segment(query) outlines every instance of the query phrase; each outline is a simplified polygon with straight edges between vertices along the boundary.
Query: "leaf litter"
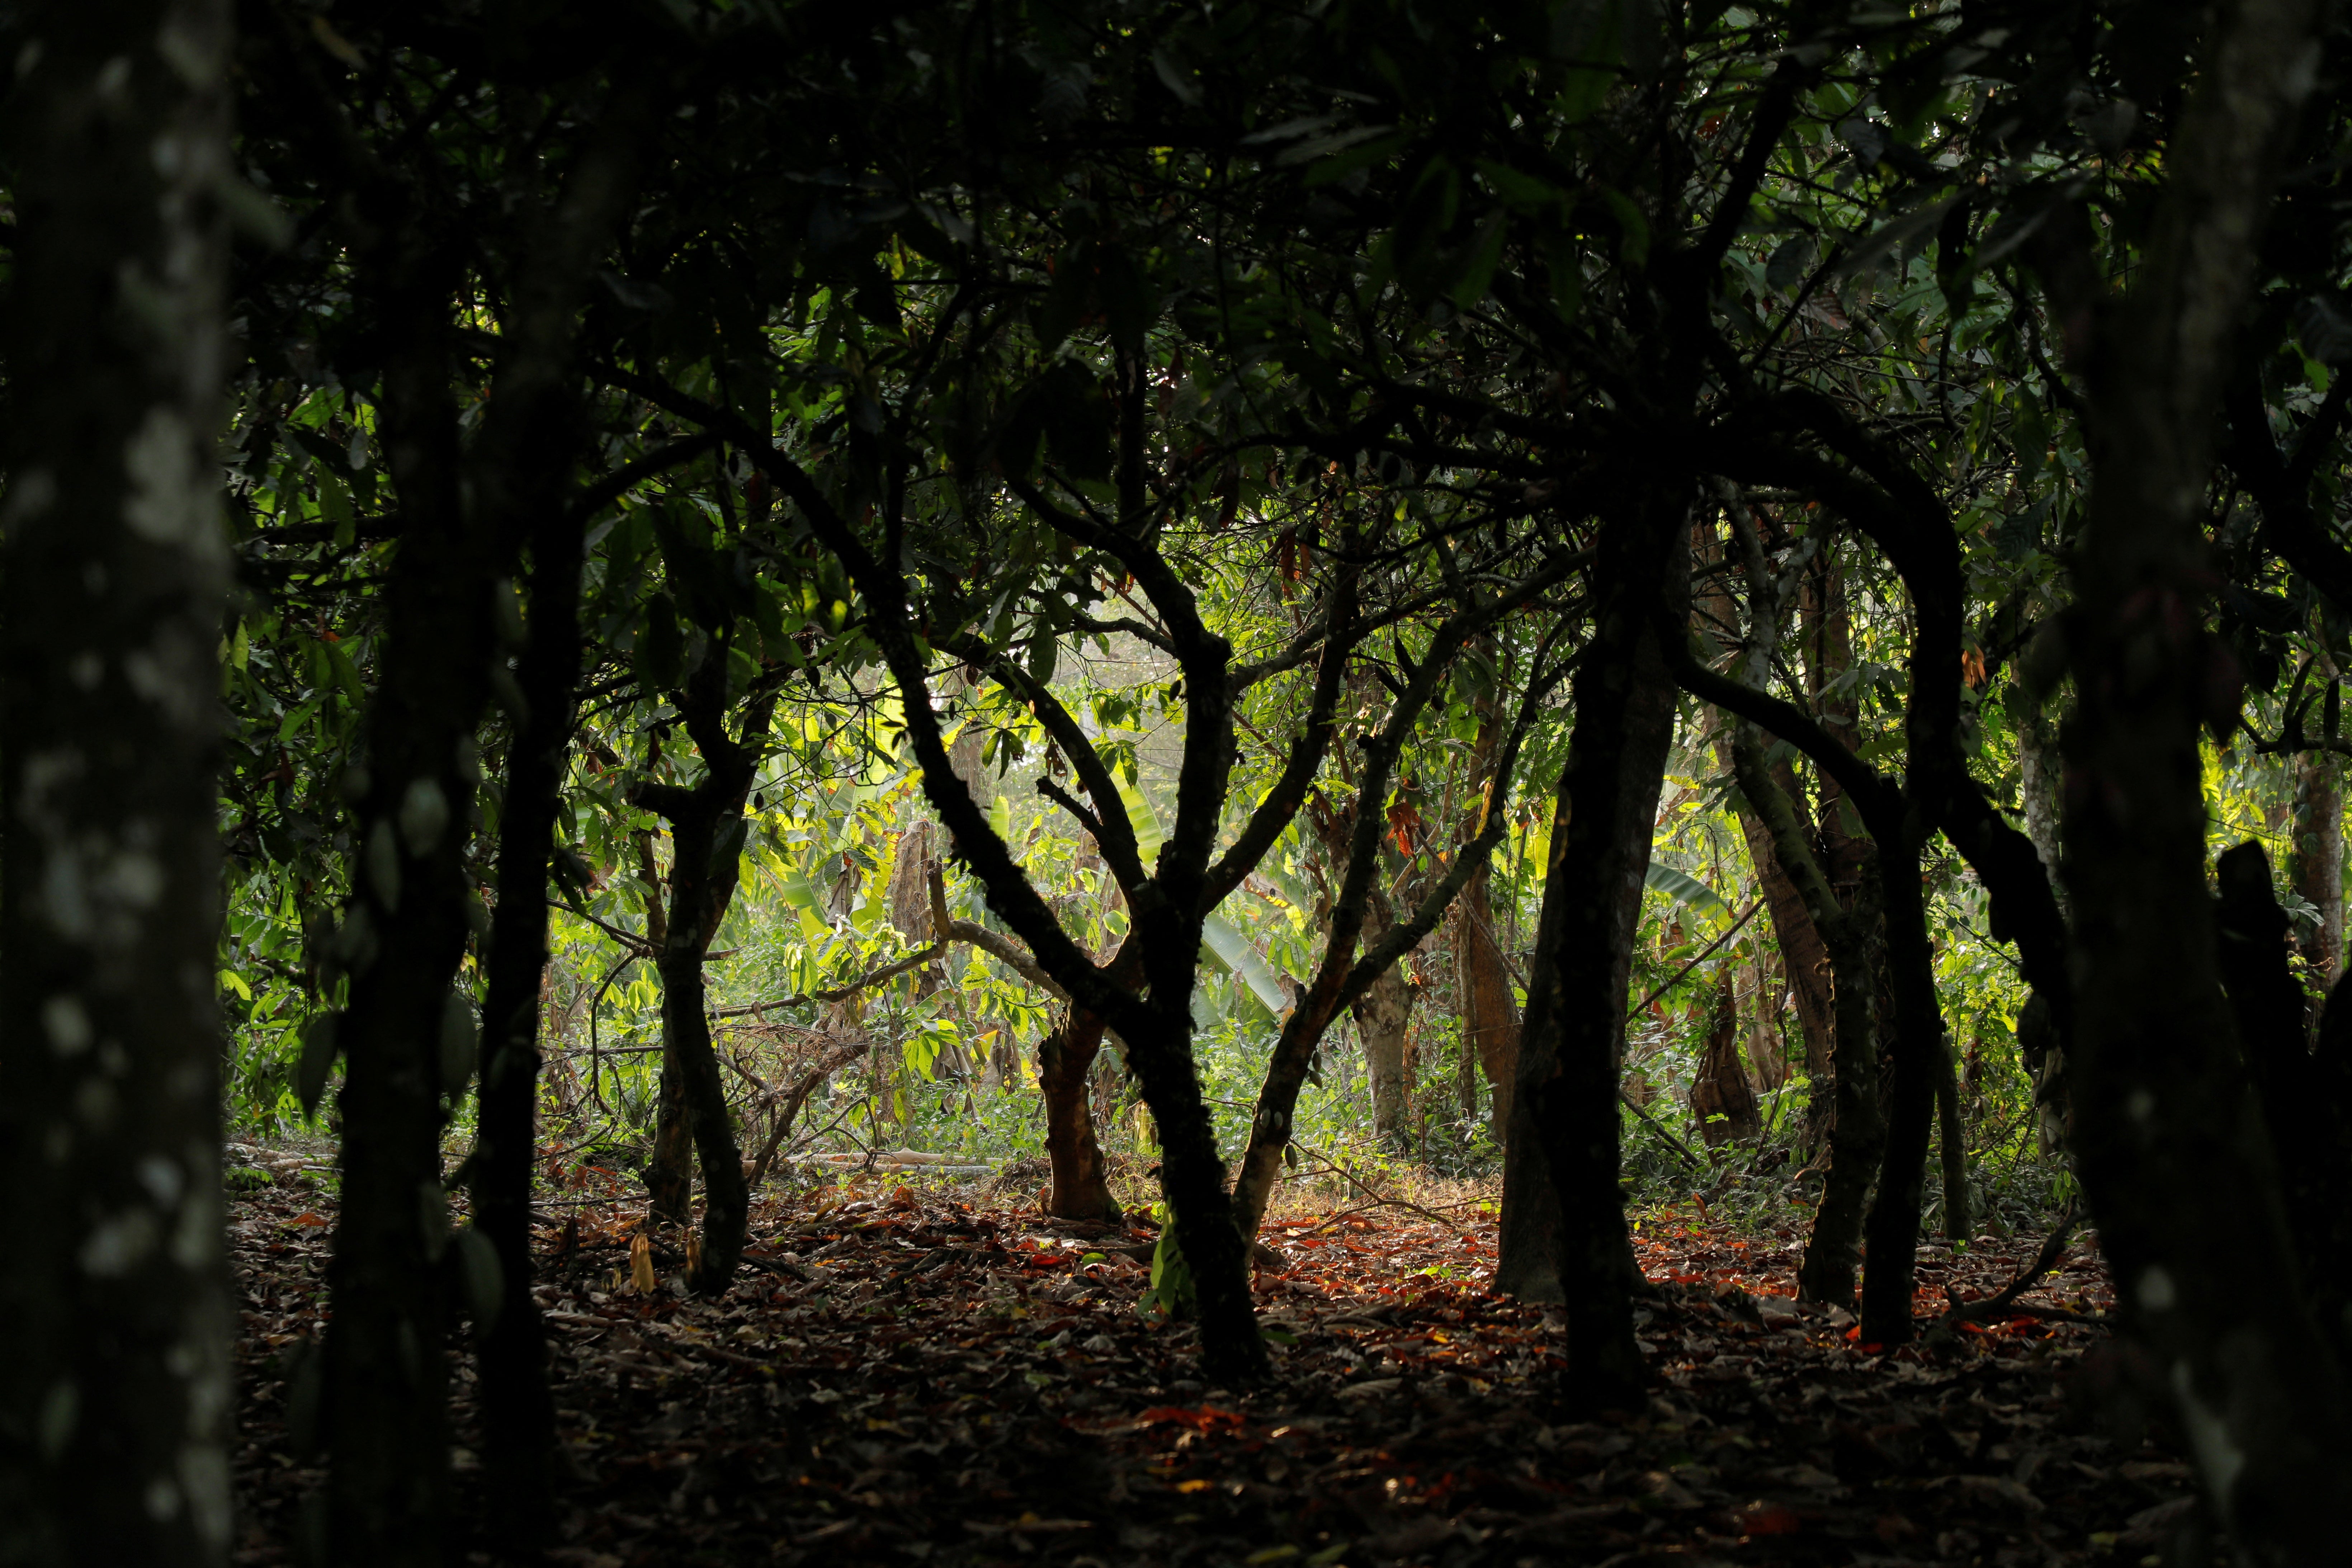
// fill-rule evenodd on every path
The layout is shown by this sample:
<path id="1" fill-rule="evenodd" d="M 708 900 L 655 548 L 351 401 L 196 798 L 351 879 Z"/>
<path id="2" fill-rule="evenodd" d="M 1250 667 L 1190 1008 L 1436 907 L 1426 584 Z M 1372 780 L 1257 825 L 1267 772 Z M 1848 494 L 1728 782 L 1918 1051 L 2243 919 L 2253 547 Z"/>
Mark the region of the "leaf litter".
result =
<path id="1" fill-rule="evenodd" d="M 655 1291 L 633 1286 L 636 1207 L 590 1201 L 562 1212 L 537 1237 L 562 1447 L 555 1563 L 586 1567 L 759 1563 L 1343 1565 L 1629 1564 L 2204 1563 L 2211 1540 L 2176 1446 L 2114 1418 L 2126 1372 L 2102 1321 L 2113 1300 L 2095 1248 L 2079 1239 L 2007 1316 L 1891 1353 L 1862 1342 L 1848 1316 L 1793 1300 L 1800 1233 L 1738 1234 L 1672 1213 L 1645 1215 L 1635 1245 L 1651 1286 L 1636 1321 L 1656 1383 L 1644 1409 L 1575 1421 L 1557 1403 L 1565 1333 L 1558 1315 L 1487 1292 L 1496 1236 L 1490 1217 L 1455 1228 L 1359 1214 L 1286 1219 L 1267 1230 L 1292 1267 L 1255 1277 L 1277 1376 L 1262 1389 L 1211 1388 L 1199 1376 L 1193 1329 L 1140 1316 L 1150 1231 L 1110 1232 L 887 1184 L 853 1201 L 763 1197 L 739 1282 L 715 1302 L 684 1296 L 677 1251 L 655 1245 Z M 309 1170 L 232 1195 L 231 1244 L 240 1309 L 239 1563 L 294 1564 L 325 1476 L 316 1446 L 316 1369 L 333 1204 Z M 1986 1237 L 1964 1255 L 1921 1247 L 1919 1315 L 1995 1294 L 2035 1247 Z M 459 1529 L 482 1517 L 472 1373 L 461 1331 L 451 1338 Z M 494 1562 L 461 1539 L 452 1561 Z"/>

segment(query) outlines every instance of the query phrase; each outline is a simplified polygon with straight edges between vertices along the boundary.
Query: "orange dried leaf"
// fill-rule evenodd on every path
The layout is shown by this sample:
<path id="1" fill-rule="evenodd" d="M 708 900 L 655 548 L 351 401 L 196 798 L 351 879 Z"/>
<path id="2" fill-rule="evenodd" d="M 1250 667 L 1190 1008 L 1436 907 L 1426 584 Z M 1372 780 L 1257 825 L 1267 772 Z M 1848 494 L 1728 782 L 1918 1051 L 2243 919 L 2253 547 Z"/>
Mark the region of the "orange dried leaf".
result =
<path id="1" fill-rule="evenodd" d="M 650 1237 L 641 1234 L 632 1238 L 630 1246 L 632 1284 L 640 1294 L 652 1294 L 658 1285 L 653 1261 Z"/>

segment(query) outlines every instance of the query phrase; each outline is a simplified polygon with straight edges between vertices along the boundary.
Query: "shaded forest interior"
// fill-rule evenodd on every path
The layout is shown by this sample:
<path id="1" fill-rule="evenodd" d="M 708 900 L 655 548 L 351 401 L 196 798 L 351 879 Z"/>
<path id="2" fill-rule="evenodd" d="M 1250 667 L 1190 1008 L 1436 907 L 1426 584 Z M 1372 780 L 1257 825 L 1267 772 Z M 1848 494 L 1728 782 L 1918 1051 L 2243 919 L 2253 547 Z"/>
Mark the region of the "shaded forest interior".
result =
<path id="1" fill-rule="evenodd" d="M 2022 4 L 995 0 L 862 7 L 731 0 L 547 7 L 495 0 L 101 0 L 7 15 L 0 683 L 0 1157 L 24 1215 L 0 1290 L 0 1565 L 820 1561 L 1313 1565 L 1685 1562 L 2305 1564 L 2337 1560 L 2352 1485 L 2352 996 L 2344 980 L 2352 216 L 2343 19 L 2308 0 Z"/>

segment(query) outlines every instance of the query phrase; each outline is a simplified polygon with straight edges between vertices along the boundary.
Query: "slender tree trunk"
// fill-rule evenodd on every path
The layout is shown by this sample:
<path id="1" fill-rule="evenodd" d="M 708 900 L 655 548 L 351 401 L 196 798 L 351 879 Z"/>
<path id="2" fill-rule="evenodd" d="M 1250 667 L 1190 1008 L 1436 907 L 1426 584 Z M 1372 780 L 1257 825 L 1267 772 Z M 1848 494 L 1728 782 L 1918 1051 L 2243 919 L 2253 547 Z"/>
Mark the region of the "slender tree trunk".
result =
<path id="1" fill-rule="evenodd" d="M 644 1174 L 648 1192 L 648 1219 L 655 1226 L 687 1226 L 691 1222 L 694 1172 L 694 1142 L 688 1096 L 677 1059 L 678 1045 L 667 1027 L 667 975 L 656 960 L 656 972 L 664 983 L 664 1037 L 657 1083 L 653 1142 Z"/>
<path id="2" fill-rule="evenodd" d="M 1956 1245 L 1967 1241 L 1972 1230 L 1971 1202 L 1968 1182 L 1967 1134 L 1961 1110 L 1958 1079 L 1953 1055 L 1948 1041 L 1941 1053 L 1937 1085 L 1944 1235 L 1948 1243 Z"/>
<path id="3" fill-rule="evenodd" d="M 500 1502 L 488 1517 L 495 1535 L 525 1550 L 544 1542 L 551 1521 L 554 1410 L 549 1388 L 544 1326 L 532 1290 L 530 1211 L 539 1085 L 538 1005 L 546 974 L 548 871 L 572 729 L 581 642 L 578 622 L 582 531 L 576 516 L 551 510 L 535 540 L 528 588 L 529 630 L 519 679 L 527 708 L 512 749 L 500 821 L 498 903 L 493 915 L 484 1016 L 484 1048 L 471 1185 L 474 1223 L 498 1251 L 502 1288 L 494 1315 L 479 1328 L 479 1404 L 485 1432 L 484 1480 Z"/>
<path id="4" fill-rule="evenodd" d="M 336 946 L 352 975 L 339 1038 L 348 1061 L 342 1095 L 341 1195 L 331 1277 L 335 1314 L 326 1341 L 331 1555 L 341 1564 L 421 1564 L 439 1562 L 448 1500 L 445 1279 L 448 1225 L 439 1141 L 447 1117 L 442 1101 L 465 1087 L 442 1079 L 443 1037 L 472 1026 L 452 983 L 467 938 L 471 888 L 463 860 L 478 777 L 473 736 L 486 701 L 492 642 L 493 542 L 464 516 L 447 331 L 457 267 L 396 195 L 373 187 L 360 201 L 383 249 L 366 256 L 393 353 L 383 374 L 380 434 L 402 510 L 403 530 L 388 590 L 388 631 L 356 799 L 354 894 Z"/>
<path id="5" fill-rule="evenodd" d="M 1039 1045 L 1040 1089 L 1046 1118 L 1046 1147 L 1053 1180 L 1045 1212 L 1056 1217 L 1091 1223 L 1119 1224 L 1124 1212 L 1110 1193 L 1088 1101 L 1089 1075 L 1102 1049 L 1106 1026 L 1098 1015 L 1075 1005 Z"/>
<path id="6" fill-rule="evenodd" d="M 1851 689 L 1832 689 L 1853 667 L 1851 611 L 1844 570 L 1834 539 L 1818 559 L 1807 593 L 1808 625 L 1804 644 L 1818 721 L 1830 735 L 1852 752 L 1861 745 L 1856 702 Z M 1822 868 L 1843 906 L 1851 909 L 1865 877 L 1865 860 L 1869 852 L 1857 808 L 1837 780 L 1824 773 L 1820 776 L 1815 830 L 1822 847 Z M 1791 801 L 1803 798 L 1792 792 Z"/>
<path id="7" fill-rule="evenodd" d="M 1843 908 L 1808 841 L 1793 805 L 1764 763 L 1761 741 L 1751 726 L 1736 728 L 1732 746 L 1736 775 L 1748 805 L 1768 828 L 1777 856 L 1795 883 L 1829 954 L 1833 976 L 1835 1115 L 1830 1137 L 1832 1164 L 1798 1279 L 1805 1299 L 1851 1305 L 1864 1204 L 1885 1138 L 1877 1106 L 1877 970 L 1872 937 L 1878 924 L 1875 878 L 1864 878 L 1854 909 Z"/>
<path id="8" fill-rule="evenodd" d="M 1620 1079 L 1631 957 L 1677 699 L 1660 637 L 1687 622 L 1688 505 L 1680 495 L 1653 494 L 1642 511 L 1609 525 L 1601 542 L 1595 629 L 1575 682 L 1575 722 L 1559 788 L 1554 868 L 1548 880 L 1531 969 L 1516 1098 L 1531 1115 L 1560 1205 L 1559 1285 L 1570 1324 L 1568 1396 L 1589 1407 L 1621 1405 L 1635 1397 L 1645 1377 L 1632 1331 L 1632 1296 L 1639 1282 L 1620 1191 Z"/>
<path id="9" fill-rule="evenodd" d="M 2342 971 L 2345 938 L 2343 798 L 2341 761 L 2332 752 L 2315 751 L 2299 753 L 2295 758 L 2294 810 L 2289 871 L 2294 892 L 2319 910 L 2315 927 L 2297 931 L 2297 944 L 2324 990 L 2332 986 Z"/>
<path id="10" fill-rule="evenodd" d="M 775 698 L 772 692 L 753 696 L 746 705 L 739 737 L 727 734 L 725 719 L 728 649 L 715 634 L 709 653 L 680 695 L 679 710 L 704 763 L 705 778 L 692 789 L 648 784 L 637 785 L 633 798 L 670 821 L 673 847 L 667 937 L 657 963 L 663 988 L 664 1062 L 658 1124 L 689 1130 L 704 1190 L 701 1269 L 690 1284 L 702 1294 L 719 1294 L 730 1284 L 747 1234 L 749 1192 L 709 1026 L 703 970 L 707 954 L 736 892 L 747 824 L 743 816 Z M 675 1163 L 648 1182 L 658 1201 L 686 1185 Z"/>
<path id="11" fill-rule="evenodd" d="M 1516 1075 L 1507 1105 L 1503 1193 L 1494 1289 L 1528 1302 L 1562 1302 L 1564 1224 L 1560 1203 L 1533 1107 L 1520 1097 Z M 1563 793 L 1555 796 L 1550 838 L 1551 855 L 1544 880 L 1547 908 L 1568 840 L 1568 802 Z M 1523 1058 L 1526 1042 L 1524 1018 L 1517 1054 Z M 1538 913 L 1538 935 L 1540 939 L 1542 915 Z"/>
<path id="12" fill-rule="evenodd" d="M 1750 808 L 1737 812 L 1785 969 L 1798 1021 L 1807 1077 L 1815 1087 L 1807 1113 L 1816 1142 L 1826 1128 L 1832 1101 L 1833 1017 L 1830 956 L 1797 889 L 1780 862 L 1762 819 Z M 1797 799 L 1794 773 L 1784 763 L 1774 770 L 1783 791 Z M 1728 772 L 1729 761 L 1727 743 L 1719 757 Z"/>
<path id="13" fill-rule="evenodd" d="M 2059 784 L 2063 770 L 2055 729 L 2042 701 L 2021 678 L 2010 686 L 2007 705 L 2018 752 L 2021 778 L 2021 806 L 2026 832 L 2055 887 L 2061 886 L 2061 841 Z"/>
<path id="14" fill-rule="evenodd" d="M 2258 232 L 2312 77 L 2321 16 L 2310 0 L 2249 0 L 2217 14 L 2197 89 L 2167 150 L 2165 191 L 2126 301 L 2100 308 L 2088 419 L 2094 475 L 2066 637 L 2080 710 L 2069 732 L 2065 852 L 2074 924 L 2076 1019 L 2069 1068 L 2077 1168 L 2136 1334 L 2160 1368 L 2218 1517 L 2248 1563 L 2323 1563 L 2341 1554 L 2343 1520 L 2352 1506 L 2352 1437 L 2341 1368 L 2301 1291 L 2275 1155 L 2250 1095 L 2220 976 L 2214 918 L 2206 890 L 2200 721 L 2224 719 L 2212 697 L 2228 669 L 2220 645 L 2202 630 L 2211 555 L 2203 523 L 2219 392 L 2258 268 Z M 2070 288 L 2063 255 L 2043 269 L 2056 289 Z"/>
<path id="15" fill-rule="evenodd" d="M 229 6 L 203 0 L 103 6 L 32 5 L 13 18 L 21 51 L 5 127 L 15 222 L 5 335 L 10 411 L 5 568 L 0 575 L 0 1164 L 18 1202 L 0 1295 L 10 1346 L 0 1378 L 0 1554 L 12 1563 L 184 1568 L 226 1563 L 230 1542 L 230 1321 L 219 1187 L 219 1032 L 213 976 L 218 961 L 217 661 L 226 566 L 215 459 L 226 238 L 216 195 L 227 179 Z"/>
<path id="16" fill-rule="evenodd" d="M 2304 987 L 2289 968 L 2289 921 L 2273 898 L 2270 866 L 2259 844 L 2248 842 L 2223 853 L 2217 865 L 2220 970 L 2236 1031 L 2281 1170 L 2284 1207 L 2305 1284 L 2311 1293 L 2316 1321 L 2340 1356 L 2352 1348 L 2352 1112 L 2329 1081 L 2327 1068 L 2305 1047 L 2306 1005 Z"/>
<path id="17" fill-rule="evenodd" d="M 1949 1054 L 1936 990 L 1917 850 L 1906 844 L 1879 846 L 1888 994 L 1891 1005 L 1893 1069 L 1883 1162 L 1867 1222 L 1868 1250 L 1862 1293 L 1862 1331 L 1865 1342 L 1899 1345 L 1912 1338 L 1916 1250 L 1924 1201 L 1927 1157 L 1935 1119 L 1938 1080 L 1949 1075 Z"/>
<path id="18" fill-rule="evenodd" d="M 649 1220 L 656 1226 L 686 1226 L 690 1220 L 693 1173 L 691 1131 L 666 1030 L 654 1119 L 653 1144 L 644 1173 L 649 1194 Z M 669 943 L 665 886 L 657 866 L 653 828 L 637 833 L 638 879 L 643 886 L 646 937 L 656 961 Z"/>
<path id="19" fill-rule="evenodd" d="M 1351 1009 L 1364 1049 L 1369 1080 L 1374 1136 L 1386 1147 L 1396 1152 L 1407 1147 L 1410 1110 L 1405 1062 L 1405 1041 L 1413 996 L 1398 968 L 1393 967 L 1377 978 Z M 1365 932 L 1367 942 L 1376 942 L 1384 931 L 1377 919 L 1367 919 Z"/>
<path id="20" fill-rule="evenodd" d="M 1454 940 L 1456 989 L 1465 1053 L 1465 1117 L 1475 1114 L 1475 1081 L 1468 1074 L 1474 1058 L 1490 1088 L 1492 1134 L 1498 1147 L 1506 1144 L 1520 1031 L 1520 1013 L 1512 987 L 1510 963 L 1498 938 L 1491 893 L 1491 865 L 1482 864 L 1474 870 L 1456 904 Z M 1491 779 L 1505 725 L 1491 696 L 1480 706 L 1480 728 L 1474 742 L 1469 772 L 1471 799 L 1482 799 Z"/>

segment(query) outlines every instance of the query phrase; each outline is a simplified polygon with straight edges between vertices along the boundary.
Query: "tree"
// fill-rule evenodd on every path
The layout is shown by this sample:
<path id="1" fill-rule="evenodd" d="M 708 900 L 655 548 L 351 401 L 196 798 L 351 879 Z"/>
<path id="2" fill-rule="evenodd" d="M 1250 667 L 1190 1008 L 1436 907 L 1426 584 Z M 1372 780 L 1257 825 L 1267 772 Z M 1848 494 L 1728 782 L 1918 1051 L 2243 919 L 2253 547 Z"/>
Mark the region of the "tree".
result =
<path id="1" fill-rule="evenodd" d="M 2319 14 L 2294 0 L 2255 0 L 2221 14 L 2204 52 L 2204 73 L 2175 134 L 2166 192 L 2128 293 L 2109 297 L 2063 233 L 2042 268 L 2056 310 L 2089 312 L 2088 409 L 2095 480 L 2084 536 L 2080 601 L 2065 620 L 2065 647 L 2080 704 L 2068 761 L 2089 783 L 2070 803 L 2064 831 L 2080 986 L 2070 1064 L 2078 1166 L 2121 1289 L 2135 1304 L 2136 1328 L 2167 1368 L 2216 1509 L 2243 1551 L 2258 1562 L 2295 1563 L 2326 1553 L 2351 1488 L 2342 1375 L 2297 1290 L 2274 1157 L 2230 1043 L 2235 1033 L 2219 983 L 2213 921 L 2207 900 L 2197 738 L 2203 721 L 2234 722 L 2236 681 L 2201 621 L 2205 552 L 2200 510 L 2239 314 L 2257 281 L 2261 223 L 2310 83 Z"/>
<path id="2" fill-rule="evenodd" d="M 219 1031 L 211 983 L 220 940 L 219 846 L 212 777 L 219 752 L 217 644 L 226 574 L 214 436 L 221 408 L 230 11 L 204 0 L 137 5 L 35 7 L 13 18 L 17 72 L 5 128 L 15 218 L 5 325 L 10 407 L 5 558 L 0 560 L 0 709 L 8 739 L 0 799 L 0 1064 L 7 1075 L 0 1156 L 24 1205 L 12 1266 L 0 1288 L 16 1344 L 0 1381 L 0 1494 L 11 1560 L 29 1563 L 225 1564 L 230 1546 L 231 1325 L 221 1234 Z"/>

